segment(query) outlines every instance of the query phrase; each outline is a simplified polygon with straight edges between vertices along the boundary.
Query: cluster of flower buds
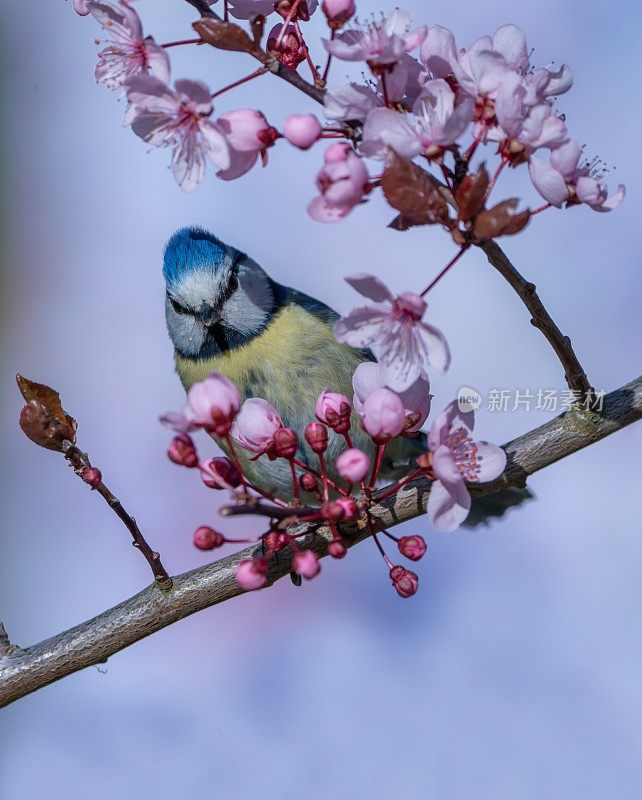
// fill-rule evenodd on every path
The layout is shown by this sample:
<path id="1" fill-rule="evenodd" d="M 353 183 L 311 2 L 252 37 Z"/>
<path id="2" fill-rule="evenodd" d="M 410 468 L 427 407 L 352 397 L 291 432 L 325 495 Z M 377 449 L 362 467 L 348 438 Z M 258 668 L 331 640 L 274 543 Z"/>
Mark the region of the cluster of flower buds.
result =
<path id="1" fill-rule="evenodd" d="M 606 171 L 601 161 L 584 158 L 582 148 L 568 133 L 565 117 L 556 111 L 556 98 L 570 89 L 574 78 L 567 64 L 557 68 L 533 66 L 523 30 L 507 24 L 465 48 L 457 46 L 453 32 L 438 25 L 413 27 L 408 13 L 398 8 L 388 15 L 354 22 L 355 0 L 323 0 L 320 6 L 331 36 L 320 41 L 328 62 L 322 73 L 316 67 L 302 29 L 320 5 L 317 0 L 222 0 L 224 23 L 209 18 L 204 29 L 195 26 L 201 37 L 160 44 L 145 34 L 138 14 L 127 0 L 73 0 L 77 13 L 93 15 L 109 39 L 97 58 L 96 80 L 111 89 L 124 89 L 129 100 L 124 122 L 153 147 L 172 147 L 172 171 L 184 190 L 195 189 L 204 177 L 206 160 L 213 162 L 221 179 L 239 178 L 259 160 L 266 165 L 268 149 L 281 137 L 304 150 L 324 136 L 345 138 L 325 150 L 324 163 L 316 179 L 319 195 L 307 207 L 312 218 L 333 223 L 347 216 L 380 182 L 371 180 L 364 159 L 389 162 L 391 152 L 410 162 L 417 157 L 437 165 L 451 190 L 457 190 L 480 146 L 493 145 L 500 160 L 482 199 L 487 200 L 503 168 L 527 165 L 534 186 L 546 201 L 544 208 L 585 204 L 598 211 L 612 211 L 626 195 L 623 185 L 610 196 L 603 180 Z M 274 58 L 290 69 L 310 68 L 313 85 L 325 88 L 324 111 L 330 127 L 324 128 L 312 114 L 290 114 L 279 133 L 258 109 L 231 110 L 215 118 L 212 99 L 268 71 L 265 66 L 213 94 L 203 81 L 182 79 L 171 83 L 168 48 L 204 42 L 227 49 L 251 52 L 265 62 Z M 328 81 L 332 59 L 362 63 L 366 68 L 363 81 L 331 86 Z M 409 210 L 407 199 L 401 207 L 394 199 L 390 177 L 380 179 L 387 201 L 404 214 Z M 265 50 L 259 50 L 265 18 L 274 13 L 282 19 L 266 35 Z M 443 213 L 420 223 L 440 222 L 453 230 Z M 416 225 L 421 216 L 414 202 L 411 218 Z M 490 233 L 518 232 L 503 225 Z M 229 16 L 249 25 L 251 36 Z"/>
<path id="2" fill-rule="evenodd" d="M 430 411 L 429 384 L 424 372 L 408 387 L 399 392 L 383 384 L 385 368 L 373 362 L 360 364 L 353 377 L 353 397 L 325 388 L 314 406 L 317 419 L 307 424 L 301 434 L 285 425 L 277 409 L 263 398 L 249 398 L 242 402 L 236 385 L 217 372 L 190 388 L 184 410 L 163 415 L 162 422 L 176 432 L 167 454 L 173 462 L 191 468 L 198 467 L 203 483 L 209 488 L 228 491 L 252 513 L 252 504 L 262 503 L 261 513 L 271 518 L 269 529 L 254 540 L 232 540 L 208 526 L 198 527 L 193 542 L 200 550 L 211 550 L 229 542 L 261 542 L 261 555 L 239 562 L 237 581 L 247 591 L 267 586 L 270 557 L 288 547 L 292 553 L 292 571 L 310 580 L 321 570 L 315 549 L 300 549 L 297 536 L 288 532 L 292 521 L 309 523 L 313 530 L 324 524 L 332 534 L 326 550 L 333 558 L 344 558 L 348 546 L 339 529 L 348 522 L 369 525 L 388 568 L 394 587 L 403 598 L 415 593 L 418 579 L 414 573 L 390 561 L 376 535 L 376 520 L 370 517 L 369 507 L 412 478 L 425 473 L 433 482 L 428 504 L 428 515 L 437 530 L 453 531 L 464 521 L 470 508 L 469 483 L 494 480 L 505 469 L 505 451 L 494 445 L 473 440 L 474 411 L 461 412 L 455 401 L 435 420 L 429 432 L 425 453 L 419 458 L 415 469 L 378 497 L 376 483 L 386 477 L 385 452 L 396 438 L 403 447 L 404 438 L 417 436 Z M 200 461 L 190 433 L 199 428 L 216 437 L 228 454 Z M 397 545 L 400 554 L 414 562 L 427 552 L 424 538 L 414 535 L 397 538 L 383 530 Z M 288 461 L 288 470 L 280 471 L 279 463 Z M 303 502 L 302 492 L 313 501 Z M 266 513 L 268 500 L 272 513 Z M 360 497 L 352 496 L 356 487 Z"/>

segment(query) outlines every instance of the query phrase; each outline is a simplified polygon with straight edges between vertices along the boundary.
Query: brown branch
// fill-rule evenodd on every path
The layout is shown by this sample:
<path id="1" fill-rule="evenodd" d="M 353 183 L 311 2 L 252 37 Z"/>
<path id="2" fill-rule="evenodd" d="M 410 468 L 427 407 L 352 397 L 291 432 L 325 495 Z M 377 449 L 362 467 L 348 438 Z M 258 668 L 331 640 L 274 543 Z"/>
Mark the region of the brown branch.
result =
<path id="1" fill-rule="evenodd" d="M 135 519 L 125 509 L 120 501 L 108 488 L 101 479 L 92 487 L 105 501 L 123 523 L 131 534 L 133 546 L 139 550 L 149 564 L 157 586 L 163 590 L 169 590 L 172 585 L 172 580 L 161 562 L 160 554 L 152 549 L 141 532 Z M 75 472 L 81 476 L 84 470 L 93 469 L 87 454 L 74 445 L 70 443 L 64 452 L 65 457 L 73 468 Z"/>
<path id="2" fill-rule="evenodd" d="M 238 563 L 259 551 L 254 547 L 176 577 L 172 589 L 161 593 L 153 586 L 87 622 L 24 650 L 0 656 L 0 707 L 76 671 L 102 662 L 124 648 L 177 621 L 207 607 L 229 600 L 243 592 L 234 578 Z M 505 473 L 493 483 L 471 487 L 472 497 L 480 497 L 508 487 L 522 487 L 529 475 L 610 435 L 642 417 L 642 376 L 606 396 L 601 415 L 572 406 L 568 411 L 505 445 L 508 461 Z M 369 509 L 379 529 L 389 528 L 425 513 L 431 482 L 423 476 L 409 482 L 395 493 Z M 289 532 L 300 534 L 302 546 L 310 546 L 322 557 L 332 533 L 325 527 L 317 528 L 314 536 L 309 525 L 303 524 Z M 290 573 L 290 554 L 287 549 L 271 560 L 268 578 L 269 585 Z M 341 533 L 349 547 L 371 536 L 368 526 L 342 526 Z"/>
<path id="3" fill-rule="evenodd" d="M 0 660 L 6 656 L 21 650 L 19 646 L 12 644 L 6 631 L 4 624 L 0 621 Z"/>
<path id="4" fill-rule="evenodd" d="M 266 66 L 270 72 L 287 82 L 297 89 L 310 97 L 319 103 L 323 104 L 325 90 L 307 81 L 297 72 L 287 67 L 258 47 L 255 52 L 249 53 L 255 58 Z M 222 22 L 222 18 L 210 8 L 204 0 L 186 0 L 186 2 L 192 6 L 200 13 L 201 17 L 216 19 Z"/>
<path id="5" fill-rule="evenodd" d="M 565 371 L 565 379 L 570 389 L 576 393 L 578 402 L 589 407 L 595 400 L 595 394 L 586 374 L 572 347 L 570 338 L 562 333 L 544 306 L 536 291 L 535 285 L 524 278 L 495 241 L 490 240 L 479 245 L 486 255 L 489 262 L 502 275 L 515 291 L 531 314 L 531 324 L 540 330 L 554 350 Z"/>

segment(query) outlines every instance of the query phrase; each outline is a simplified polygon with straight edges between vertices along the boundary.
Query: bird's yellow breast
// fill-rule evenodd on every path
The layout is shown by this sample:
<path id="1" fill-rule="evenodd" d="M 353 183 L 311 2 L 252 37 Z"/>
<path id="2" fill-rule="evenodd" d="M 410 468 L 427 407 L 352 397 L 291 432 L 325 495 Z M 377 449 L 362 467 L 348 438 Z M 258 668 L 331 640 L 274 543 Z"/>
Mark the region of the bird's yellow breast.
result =
<path id="1" fill-rule="evenodd" d="M 313 407 L 319 393 L 326 387 L 352 396 L 352 375 L 356 367 L 363 359 L 363 355 L 348 346 L 338 343 L 334 337 L 331 325 L 316 317 L 297 305 L 288 305 L 278 312 L 263 332 L 241 346 L 206 359 L 192 360 L 176 355 L 176 369 L 185 388 L 215 372 L 222 373 L 236 384 L 244 397 L 262 397 L 276 407 L 285 423 L 300 416 L 303 409 Z"/>

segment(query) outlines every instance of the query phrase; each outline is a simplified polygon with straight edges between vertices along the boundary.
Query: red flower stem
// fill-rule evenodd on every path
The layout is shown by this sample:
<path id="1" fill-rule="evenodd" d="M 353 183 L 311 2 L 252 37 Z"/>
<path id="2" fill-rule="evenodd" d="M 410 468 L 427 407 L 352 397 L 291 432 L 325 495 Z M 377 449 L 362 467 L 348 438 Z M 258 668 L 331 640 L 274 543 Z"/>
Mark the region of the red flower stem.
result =
<path id="1" fill-rule="evenodd" d="M 343 434 L 346 444 L 349 449 L 353 449 L 353 444 L 350 435 L 348 431 L 345 431 Z"/>
<path id="2" fill-rule="evenodd" d="M 380 542 L 377 534 L 375 531 L 374 525 L 371 518 L 369 518 L 369 526 L 372 533 L 372 537 L 381 555 L 390 571 L 394 566 L 388 557 L 383 547 Z"/>
<path id="3" fill-rule="evenodd" d="M 472 158 L 477 148 L 482 141 L 486 132 L 486 126 L 487 125 L 483 124 L 480 132 L 475 138 L 471 144 L 468 150 L 464 153 L 463 158 L 467 164 Z"/>
<path id="4" fill-rule="evenodd" d="M 302 462 L 297 459 L 293 459 L 293 463 L 316 477 L 322 480 L 322 474 L 318 471 L 310 467 L 306 463 Z M 348 493 L 328 477 L 327 476 L 327 481 L 330 486 L 338 492 L 343 495 L 348 497 Z"/>
<path id="5" fill-rule="evenodd" d="M 226 23 L 229 19 L 228 0 L 224 0 L 224 9 L 223 18 Z"/>
<path id="6" fill-rule="evenodd" d="M 194 39 L 179 40 L 166 43 L 160 46 L 166 49 L 177 46 L 193 44 L 202 44 L 203 40 L 199 38 Z"/>
<path id="7" fill-rule="evenodd" d="M 284 18 L 280 32 L 275 45 L 275 49 L 278 50 L 281 44 L 283 38 L 285 34 L 287 25 L 291 22 L 293 17 L 298 9 L 299 3 L 300 5 L 300 0 L 295 0 L 290 9 L 286 17 Z"/>
<path id="8" fill-rule="evenodd" d="M 535 209 L 530 212 L 531 216 L 538 214 L 552 207 L 550 203 L 546 203 L 541 206 Z"/>
<path id="9" fill-rule="evenodd" d="M 287 503 L 279 498 L 275 497 L 272 493 L 264 491 L 255 485 L 244 475 L 243 468 L 233 443 L 232 439 L 228 434 L 225 439 L 229 449 L 231 459 L 241 476 L 242 482 L 245 487 L 251 489 L 259 495 L 279 506 L 287 507 Z"/>
<path id="10" fill-rule="evenodd" d="M 464 253 L 469 247 L 471 245 L 465 244 L 458 252 L 446 265 L 435 278 L 421 293 L 421 297 L 424 297 L 443 277 L 457 262 Z"/>
<path id="11" fill-rule="evenodd" d="M 293 496 L 296 503 L 300 505 L 300 497 L 299 486 L 297 477 L 295 469 L 295 465 L 293 459 L 289 459 L 289 463 L 291 471 L 292 481 L 292 486 Z"/>
<path id="12" fill-rule="evenodd" d="M 407 483 L 425 472 L 424 468 L 420 468 L 415 470 L 380 494 L 376 496 L 376 501 L 379 502 L 394 494 Z"/>
<path id="13" fill-rule="evenodd" d="M 387 445 L 387 442 L 382 444 L 378 444 L 376 452 L 375 461 L 371 475 L 369 483 L 369 487 L 372 488 L 376 481 L 380 471 L 384 456 Z"/>
<path id="14" fill-rule="evenodd" d="M 326 64 L 322 74 L 321 79 L 324 83 L 326 83 L 328 76 L 332 60 L 332 54 L 328 53 Z M 336 29 L 332 28 L 330 36 L 330 41 L 334 41 L 336 34 Z"/>
<path id="15" fill-rule="evenodd" d="M 329 489 L 328 491 L 329 480 L 327 474 L 325 462 L 324 458 L 323 453 L 317 453 L 318 457 L 320 466 L 320 471 L 321 477 L 323 484 L 323 497 L 325 501 L 329 501 Z"/>
<path id="16" fill-rule="evenodd" d="M 261 67 L 250 74 L 226 86 L 210 95 L 211 99 L 213 99 L 230 90 L 259 76 L 264 74 L 268 71 L 266 67 Z"/>
<path id="17" fill-rule="evenodd" d="M 493 176 L 489 184 L 486 193 L 485 198 L 487 201 L 494 188 L 497 181 L 503 170 L 508 163 L 508 159 L 504 158 L 503 157 Z"/>
<path id="18" fill-rule="evenodd" d="M 383 530 L 382 533 L 388 537 L 388 538 L 397 543 L 399 542 L 399 538 L 390 533 L 388 530 Z"/>

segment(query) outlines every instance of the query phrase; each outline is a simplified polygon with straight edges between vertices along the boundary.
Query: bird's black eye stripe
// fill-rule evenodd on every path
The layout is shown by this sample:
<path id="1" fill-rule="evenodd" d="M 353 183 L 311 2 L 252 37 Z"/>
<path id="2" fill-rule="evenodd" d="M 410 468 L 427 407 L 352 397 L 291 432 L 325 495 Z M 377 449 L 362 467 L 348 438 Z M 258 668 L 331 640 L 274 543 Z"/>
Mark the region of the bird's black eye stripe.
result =
<path id="1" fill-rule="evenodd" d="M 228 283 L 228 293 L 231 294 L 238 289 L 239 282 L 237 274 L 234 272 L 231 273 Z"/>
<path id="2" fill-rule="evenodd" d="M 167 295 L 174 310 L 178 314 L 188 314 L 189 310 L 177 301 L 169 293 Z"/>

